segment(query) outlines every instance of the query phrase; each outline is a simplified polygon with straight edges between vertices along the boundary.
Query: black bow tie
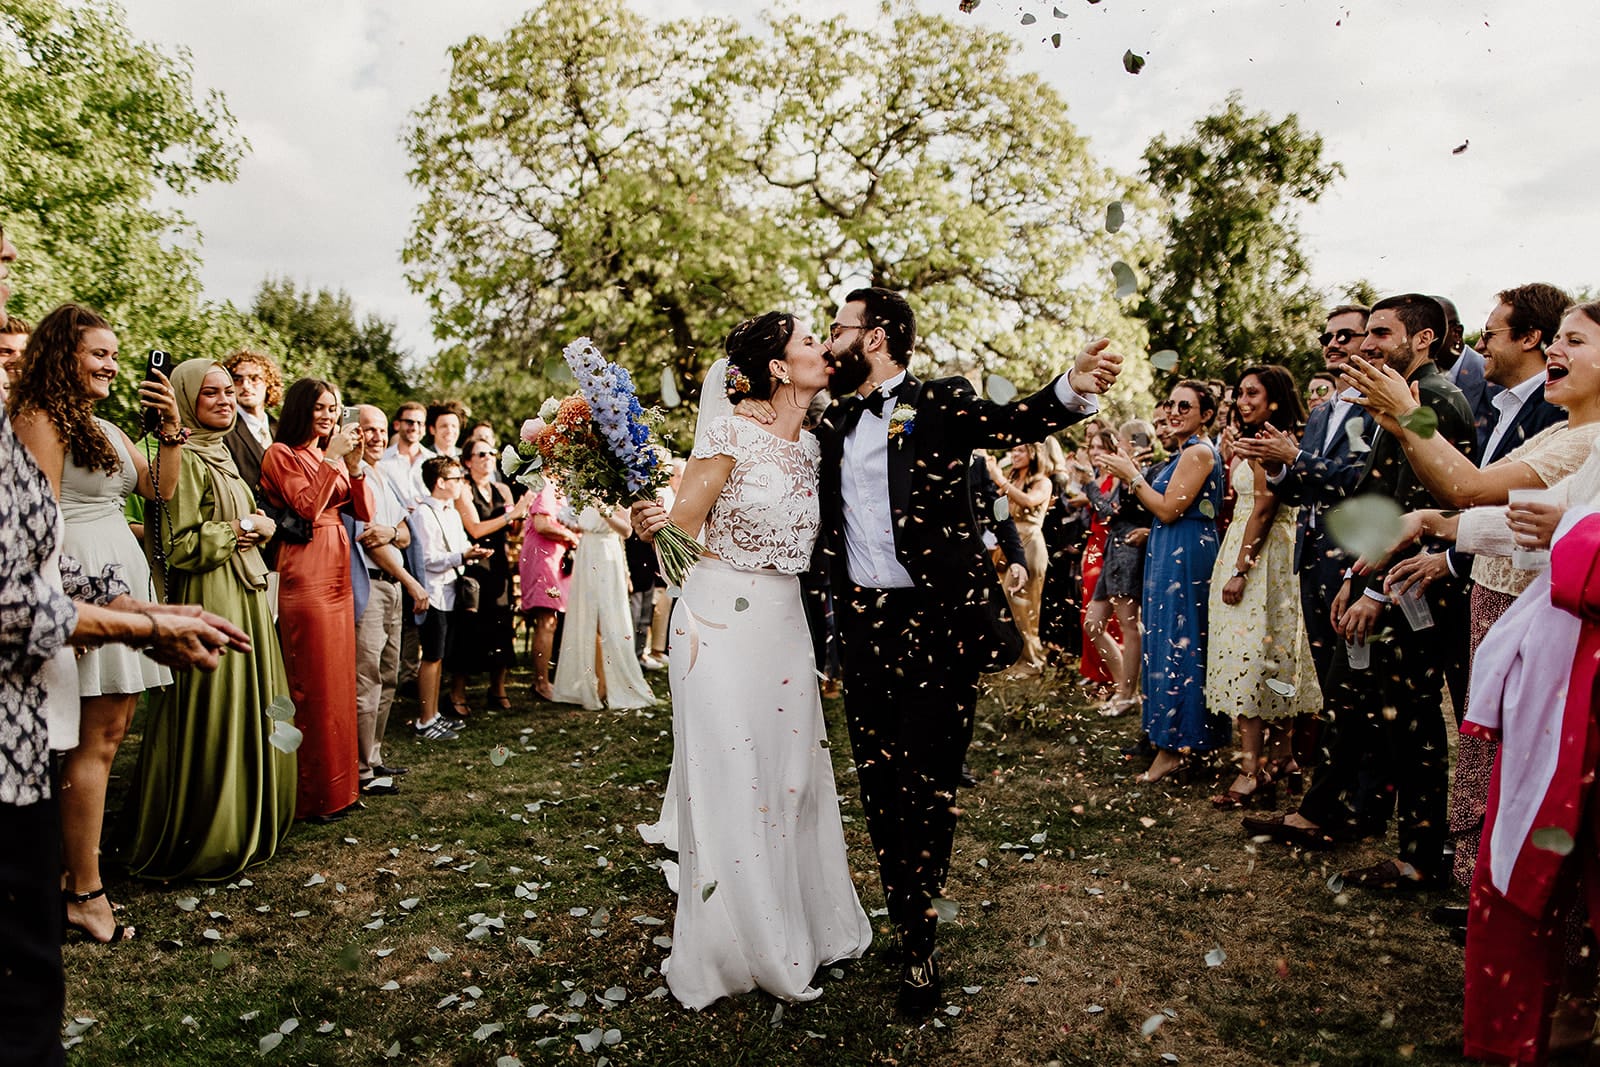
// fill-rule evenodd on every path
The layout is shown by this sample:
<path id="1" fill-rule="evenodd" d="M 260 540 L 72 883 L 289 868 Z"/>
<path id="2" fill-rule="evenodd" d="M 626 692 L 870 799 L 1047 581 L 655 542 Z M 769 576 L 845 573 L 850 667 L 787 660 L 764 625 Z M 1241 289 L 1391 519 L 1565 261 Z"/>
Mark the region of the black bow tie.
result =
<path id="1" fill-rule="evenodd" d="M 908 380 L 903 378 L 899 384 L 892 389 L 886 392 L 880 389 L 876 389 L 862 398 L 863 408 L 877 416 L 881 416 L 885 407 L 891 399 L 900 398 Z"/>

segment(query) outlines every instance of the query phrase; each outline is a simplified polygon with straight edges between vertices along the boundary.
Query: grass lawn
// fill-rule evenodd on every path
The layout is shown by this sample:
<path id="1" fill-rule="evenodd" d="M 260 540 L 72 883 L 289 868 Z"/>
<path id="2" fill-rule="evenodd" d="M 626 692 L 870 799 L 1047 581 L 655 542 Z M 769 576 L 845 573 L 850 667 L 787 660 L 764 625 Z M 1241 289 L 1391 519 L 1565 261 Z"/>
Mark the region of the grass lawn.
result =
<path id="1" fill-rule="evenodd" d="M 971 764 L 983 783 L 966 792 L 948 894 L 961 911 L 939 934 L 946 961 L 946 1008 L 925 1026 L 904 1025 L 892 1014 L 894 972 L 878 954 L 889 941 L 837 701 L 827 711 L 857 884 L 880 934 L 872 954 L 823 976 L 821 1000 L 792 1007 L 758 992 L 689 1013 L 669 998 L 657 970 L 672 930 L 673 900 L 634 824 L 655 820 L 670 753 L 669 713 L 592 713 L 534 702 L 519 675 L 512 712 L 481 711 L 460 742 L 423 745 L 407 737 L 411 706 L 396 707 L 386 760 L 411 767 L 399 796 L 368 800 L 367 810 L 331 827 L 298 826 L 273 861 L 226 885 L 133 883 L 111 871 L 107 882 L 140 936 L 112 949 L 80 944 L 66 949 L 69 1013 L 73 1064 L 515 1064 L 715 1065 L 830 1064 L 1321 1064 L 1458 1063 L 1462 956 L 1425 917 L 1432 899 L 1330 892 L 1327 877 L 1369 852 L 1301 855 L 1242 837 L 1237 813 L 1215 813 L 1205 799 L 1232 778 L 1220 767 L 1186 785 L 1138 787 L 1119 749 L 1135 737 L 1135 718 L 1108 720 L 1074 705 L 1080 692 L 1066 676 L 1003 685 L 984 699 Z M 110 806 L 119 807 L 136 754 L 137 732 L 119 758 Z"/>

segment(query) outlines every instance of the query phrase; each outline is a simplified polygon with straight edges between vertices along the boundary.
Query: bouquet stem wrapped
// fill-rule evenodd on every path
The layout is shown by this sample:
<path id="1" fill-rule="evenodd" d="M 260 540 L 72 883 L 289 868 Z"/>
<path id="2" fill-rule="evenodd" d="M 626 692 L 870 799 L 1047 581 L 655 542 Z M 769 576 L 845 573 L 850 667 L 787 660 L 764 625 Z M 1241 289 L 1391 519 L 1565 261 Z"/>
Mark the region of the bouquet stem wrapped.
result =
<path id="1" fill-rule="evenodd" d="M 650 426 L 660 415 L 642 408 L 627 370 L 605 360 L 588 337 L 580 337 L 565 348 L 563 355 L 579 386 L 577 395 L 546 400 L 537 417 L 524 422 L 518 443 L 506 447 L 500 460 L 504 473 L 531 488 L 540 488 L 548 477 L 553 477 L 576 508 L 592 503 L 614 505 L 654 500 L 668 479 L 668 466 L 660 461 L 665 450 L 654 441 Z M 656 533 L 655 543 L 663 575 L 672 587 L 680 588 L 689 570 L 706 550 L 677 526 L 670 524 Z"/>

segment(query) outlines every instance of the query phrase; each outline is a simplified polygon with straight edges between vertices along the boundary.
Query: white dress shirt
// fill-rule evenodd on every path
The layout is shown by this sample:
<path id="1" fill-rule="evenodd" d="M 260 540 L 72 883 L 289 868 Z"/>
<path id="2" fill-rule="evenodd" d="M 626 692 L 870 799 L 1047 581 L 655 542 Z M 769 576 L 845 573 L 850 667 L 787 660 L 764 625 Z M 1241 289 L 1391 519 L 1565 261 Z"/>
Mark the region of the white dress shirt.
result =
<path id="1" fill-rule="evenodd" d="M 386 474 L 377 466 L 363 460 L 367 473 L 374 503 L 372 523 L 384 526 L 397 527 L 407 519 L 407 512 Z M 355 541 L 354 545 L 362 565 L 369 570 L 379 569 L 359 541 Z M 357 521 L 358 533 L 368 524 Z"/>
<path id="2" fill-rule="evenodd" d="M 1512 387 L 1505 388 L 1491 398 L 1491 403 L 1499 412 L 1498 420 L 1480 458 L 1480 467 L 1487 467 L 1494 452 L 1519 415 L 1521 409 L 1532 395 L 1545 382 L 1545 374 L 1535 374 Z"/>
<path id="3" fill-rule="evenodd" d="M 897 558 L 888 477 L 888 426 L 896 403 L 885 403 L 880 415 L 864 409 L 854 429 L 844 438 L 841 462 L 841 494 L 844 517 L 846 558 L 849 576 L 856 585 L 871 589 L 913 588 L 915 582 Z M 1098 410 L 1093 398 L 1085 398 L 1072 389 L 1064 373 L 1055 382 L 1056 397 L 1070 411 L 1088 416 Z M 879 384 L 878 391 L 888 395 L 906 378 L 905 370 Z"/>
<path id="4" fill-rule="evenodd" d="M 397 445 L 391 444 L 382 454 L 377 466 L 399 490 L 409 507 L 415 508 L 416 503 L 431 495 L 422 480 L 421 467 L 425 460 L 435 455 L 431 450 L 419 444 L 416 456 L 410 460 L 400 454 Z"/>
<path id="5" fill-rule="evenodd" d="M 269 420 L 264 412 L 259 416 L 255 416 L 240 407 L 236 409 L 239 419 L 243 421 L 246 427 L 265 449 L 273 443 Z"/>
<path id="6" fill-rule="evenodd" d="M 470 544 L 459 514 L 452 503 L 440 500 L 429 494 L 415 509 L 416 522 L 412 524 L 412 535 L 421 539 L 425 573 L 423 580 L 429 594 L 429 607 L 449 612 L 454 607 L 457 573 L 463 562 L 463 556 Z"/>

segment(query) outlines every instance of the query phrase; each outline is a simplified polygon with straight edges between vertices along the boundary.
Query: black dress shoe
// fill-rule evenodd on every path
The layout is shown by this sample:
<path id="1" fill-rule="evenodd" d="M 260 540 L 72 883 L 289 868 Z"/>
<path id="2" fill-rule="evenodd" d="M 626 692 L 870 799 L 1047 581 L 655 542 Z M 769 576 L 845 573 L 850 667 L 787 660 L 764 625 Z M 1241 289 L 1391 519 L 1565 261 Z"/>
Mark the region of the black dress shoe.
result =
<path id="1" fill-rule="evenodd" d="M 1453 905 L 1438 905 L 1429 910 L 1428 916 L 1431 922 L 1440 925 L 1450 927 L 1466 927 L 1469 909 L 1465 906 Z"/>
<path id="2" fill-rule="evenodd" d="M 1464 924 L 1460 926 L 1452 926 L 1449 930 L 1449 939 L 1459 946 L 1465 947 L 1467 942 L 1467 928 Z"/>
<path id="3" fill-rule="evenodd" d="M 926 959 L 907 963 L 903 969 L 898 991 L 897 1004 L 899 1010 L 903 1015 L 914 1018 L 926 1018 L 938 1008 L 942 998 L 942 989 L 936 953 Z"/>
<path id="4" fill-rule="evenodd" d="M 408 773 L 408 768 L 404 767 L 396 767 L 379 764 L 372 767 L 376 775 L 382 777 L 396 777 L 404 775 Z"/>
<path id="5" fill-rule="evenodd" d="M 961 767 L 959 779 L 959 783 L 962 787 L 966 787 L 970 788 L 978 785 L 978 779 L 973 773 L 968 765 L 964 762 Z"/>
<path id="6" fill-rule="evenodd" d="M 1158 750 L 1150 741 L 1147 735 L 1142 734 L 1135 743 L 1120 749 L 1122 756 L 1153 758 Z"/>

